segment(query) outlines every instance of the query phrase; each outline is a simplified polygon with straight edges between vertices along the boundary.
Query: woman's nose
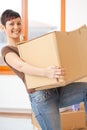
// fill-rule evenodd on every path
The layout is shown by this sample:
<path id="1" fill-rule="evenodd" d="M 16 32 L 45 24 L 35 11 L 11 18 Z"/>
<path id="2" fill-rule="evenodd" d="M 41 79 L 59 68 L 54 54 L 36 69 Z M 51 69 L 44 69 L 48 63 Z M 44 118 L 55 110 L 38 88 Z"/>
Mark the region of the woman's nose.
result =
<path id="1" fill-rule="evenodd" d="M 15 23 L 14 28 L 18 28 L 18 25 L 16 24 Z"/>

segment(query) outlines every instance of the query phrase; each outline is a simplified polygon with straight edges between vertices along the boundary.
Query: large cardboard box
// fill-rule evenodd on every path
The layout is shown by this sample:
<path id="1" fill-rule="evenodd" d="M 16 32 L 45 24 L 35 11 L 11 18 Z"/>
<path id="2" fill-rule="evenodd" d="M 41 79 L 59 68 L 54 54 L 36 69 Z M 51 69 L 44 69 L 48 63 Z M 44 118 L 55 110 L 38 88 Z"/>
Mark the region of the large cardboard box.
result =
<path id="1" fill-rule="evenodd" d="M 69 111 L 63 112 L 62 111 L 61 116 L 62 130 L 76 130 L 83 129 L 84 128 L 85 130 L 86 126 L 86 118 L 85 111 L 81 110 L 78 111 Z"/>
<path id="2" fill-rule="evenodd" d="M 70 32 L 52 32 L 48 34 L 42 36 L 27 42 L 18 44 L 18 51 L 19 49 L 20 56 L 23 60 L 29 63 L 38 67 L 47 67 L 51 65 L 54 65 L 65 68 L 66 72 L 64 79 L 59 79 L 59 81 L 58 81 L 55 79 L 50 79 L 43 77 L 26 75 L 25 74 L 27 86 L 28 89 L 34 88 L 37 90 L 43 89 L 47 89 L 57 87 L 63 86 L 72 82 L 80 79 L 86 76 L 87 76 L 87 27 L 84 25 L 78 29 Z"/>

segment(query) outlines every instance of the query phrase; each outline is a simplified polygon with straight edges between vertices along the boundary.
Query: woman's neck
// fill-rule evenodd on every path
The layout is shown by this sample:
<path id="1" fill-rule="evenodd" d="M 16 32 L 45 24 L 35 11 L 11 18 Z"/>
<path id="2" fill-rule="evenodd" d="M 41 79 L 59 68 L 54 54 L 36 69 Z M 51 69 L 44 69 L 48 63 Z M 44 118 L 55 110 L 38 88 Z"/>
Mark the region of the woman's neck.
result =
<path id="1" fill-rule="evenodd" d="M 20 41 L 20 38 L 16 39 L 13 39 L 7 38 L 7 43 L 8 45 L 17 47 L 17 45 Z"/>

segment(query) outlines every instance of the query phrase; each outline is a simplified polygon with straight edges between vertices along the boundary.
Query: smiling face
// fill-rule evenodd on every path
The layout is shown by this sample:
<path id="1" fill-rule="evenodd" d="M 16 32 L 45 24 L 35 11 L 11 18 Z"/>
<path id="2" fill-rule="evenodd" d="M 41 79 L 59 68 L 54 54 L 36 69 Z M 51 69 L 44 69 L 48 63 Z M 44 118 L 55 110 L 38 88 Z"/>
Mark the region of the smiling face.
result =
<path id="1" fill-rule="evenodd" d="M 7 36 L 7 40 L 8 39 L 16 41 L 19 41 L 21 33 L 22 28 L 21 19 L 20 17 L 16 17 L 18 18 L 14 18 L 7 21 L 5 27 L 5 31 Z"/>

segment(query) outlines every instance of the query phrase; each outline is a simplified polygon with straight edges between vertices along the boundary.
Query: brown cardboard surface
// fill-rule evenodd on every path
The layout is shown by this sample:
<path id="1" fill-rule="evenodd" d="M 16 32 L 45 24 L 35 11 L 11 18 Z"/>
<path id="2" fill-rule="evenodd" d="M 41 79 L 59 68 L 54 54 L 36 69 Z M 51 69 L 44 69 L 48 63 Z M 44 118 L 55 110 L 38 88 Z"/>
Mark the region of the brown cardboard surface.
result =
<path id="1" fill-rule="evenodd" d="M 84 77 L 78 80 L 76 81 L 81 82 L 87 82 L 87 77 Z"/>
<path id="2" fill-rule="evenodd" d="M 18 47 L 21 58 L 27 62 L 32 64 L 33 65 L 40 67 L 48 67 L 50 65 L 56 65 L 60 66 L 60 62 L 59 57 L 57 53 L 57 45 L 55 32 L 48 34 L 31 41 L 23 44 L 18 45 Z M 55 79 L 49 79 L 44 77 L 34 76 L 24 75 L 26 76 L 27 86 L 29 88 L 35 88 L 39 89 L 40 88 L 40 89 L 48 87 L 48 88 L 55 87 L 59 85 L 60 87 L 61 83 L 60 85 L 61 82 L 57 82 L 57 80 Z M 39 87 L 43 87 L 41 88 Z"/>
<path id="3" fill-rule="evenodd" d="M 35 88 L 36 90 L 43 89 L 47 89 L 51 88 L 58 87 L 68 84 L 72 82 L 80 79 L 86 76 L 87 76 L 87 36 L 87 27 L 84 25 L 78 29 L 70 32 L 53 32 L 40 37 L 32 40 L 25 43 L 18 44 L 18 47 L 21 58 L 25 61 L 29 63 L 38 67 L 47 67 L 51 65 L 56 65 L 60 67 L 62 67 L 66 69 L 66 74 L 64 79 L 59 79 L 59 81 L 58 81 L 54 79 L 50 79 L 43 77 L 35 76 L 25 75 L 28 89 Z"/>
<path id="4" fill-rule="evenodd" d="M 81 102 L 80 105 L 80 110 L 85 111 L 84 102 Z"/>
<path id="5" fill-rule="evenodd" d="M 66 84 L 68 83 L 72 83 L 70 82 L 75 81 L 82 78 L 87 75 L 86 67 L 87 61 L 86 56 L 87 58 L 87 27 L 85 26 L 82 27 L 74 31 L 68 32 L 57 32 L 57 38 L 59 50 L 60 56 L 61 67 L 62 66 L 66 69 L 66 73 L 65 80 Z"/>
<path id="6" fill-rule="evenodd" d="M 62 126 L 62 130 L 71 130 L 79 128 L 86 128 L 86 118 L 85 111 L 79 110 L 81 111 L 76 111 L 72 112 L 74 111 L 69 112 L 65 112 L 61 113 L 61 118 Z"/>

